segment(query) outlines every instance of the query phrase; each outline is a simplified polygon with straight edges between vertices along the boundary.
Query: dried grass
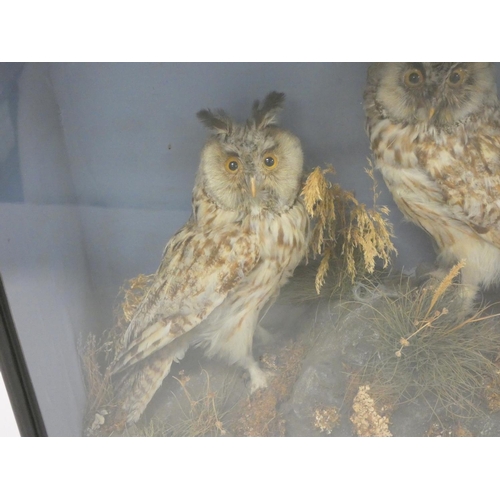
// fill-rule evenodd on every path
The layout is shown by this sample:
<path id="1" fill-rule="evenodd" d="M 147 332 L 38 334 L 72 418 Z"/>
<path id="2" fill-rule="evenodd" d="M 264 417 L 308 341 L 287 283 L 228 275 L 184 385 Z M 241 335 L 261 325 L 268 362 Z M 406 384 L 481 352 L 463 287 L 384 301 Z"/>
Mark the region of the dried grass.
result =
<path id="1" fill-rule="evenodd" d="M 485 309 L 480 309 L 470 316 L 464 316 L 463 311 L 466 298 L 460 285 L 453 281 L 464 264 L 459 262 L 441 282 L 429 281 L 424 288 L 407 288 L 396 298 L 384 297 L 371 309 L 372 313 L 368 318 L 376 333 L 368 339 L 373 348 L 373 353 L 362 372 L 354 378 L 357 384 L 361 375 L 362 383 L 369 383 L 377 400 L 385 401 L 389 400 L 398 405 L 421 398 L 427 402 L 436 414 L 456 418 L 476 416 L 480 413 L 486 385 L 498 380 L 498 369 L 494 361 L 500 350 L 500 337 L 498 333 L 498 322 L 494 320 L 496 315 L 488 315 Z"/>
<path id="2" fill-rule="evenodd" d="M 315 278 L 315 288 L 318 295 L 325 283 L 327 274 L 333 268 L 338 275 L 339 288 L 344 280 L 352 283 L 361 276 L 374 273 L 376 262 L 380 261 L 384 270 L 389 264 L 392 253 L 396 252 L 392 242 L 393 230 L 387 218 L 389 212 L 386 206 L 376 207 L 377 187 L 372 168 L 365 170 L 373 181 L 374 207 L 368 208 L 357 201 L 353 193 L 344 190 L 337 184 L 332 184 L 325 176 L 335 171 L 331 166 L 323 170 L 318 166 L 307 178 L 301 193 L 307 210 L 314 223 L 309 250 L 313 258 L 321 257 Z"/>
<path id="3" fill-rule="evenodd" d="M 108 368 L 122 347 L 123 335 L 137 307 L 148 290 L 154 275 L 145 275 L 141 274 L 125 283 L 120 289 L 117 298 L 117 304 L 114 310 L 114 327 L 110 330 L 104 331 L 100 337 L 91 333 L 79 343 L 79 353 L 81 360 L 87 398 L 87 402 L 84 417 L 84 429 L 87 434 L 94 435 L 99 429 L 99 422 L 102 416 L 113 412 L 115 405 L 114 396 L 111 378 Z"/>
<path id="4" fill-rule="evenodd" d="M 110 343 L 107 339 L 107 333 L 106 331 L 100 340 L 93 334 L 89 334 L 85 341 L 80 342 L 78 349 L 82 364 L 82 368 L 87 398 L 87 405 L 84 420 L 86 425 L 91 425 L 94 419 L 96 413 L 100 408 L 105 410 L 112 405 L 113 393 L 109 375 L 105 371 L 102 366 L 104 358 L 108 358 L 111 347 Z"/>
<path id="5" fill-rule="evenodd" d="M 235 382 L 227 379 L 218 391 L 213 390 L 209 373 L 203 368 L 202 373 L 206 380 L 204 391 L 201 396 L 195 396 L 189 386 L 190 378 L 181 371 L 179 377 L 173 377 L 181 385 L 184 398 L 182 402 L 176 395 L 180 412 L 183 416 L 180 422 L 173 424 L 169 422 L 168 416 L 163 418 L 157 414 L 148 424 L 140 430 L 139 435 L 155 437 L 161 436 L 178 437 L 213 437 L 226 435 L 227 431 L 223 422 L 230 409 L 227 408 L 228 396 Z"/>
<path id="6" fill-rule="evenodd" d="M 161 436 L 177 437 L 232 436 L 248 437 L 285 436 L 285 420 L 279 412 L 279 405 L 288 398 L 299 373 L 302 360 L 305 354 L 306 348 L 302 343 L 292 342 L 278 350 L 276 354 L 265 355 L 262 363 L 264 367 L 273 371 L 273 376 L 268 379 L 268 387 L 250 396 L 243 392 L 230 406 L 230 401 L 235 389 L 235 379 L 226 379 L 218 390 L 212 389 L 209 371 L 201 370 L 206 379 L 206 385 L 200 396 L 195 388 L 198 384 L 191 385 L 192 379 L 181 371 L 179 377 L 175 377 L 182 389 L 181 395 L 173 394 L 179 404 L 175 413 L 181 416 L 180 422 L 172 423 L 168 416 L 163 417 L 158 413 L 143 427 L 138 428 L 135 435 L 146 437 Z"/>

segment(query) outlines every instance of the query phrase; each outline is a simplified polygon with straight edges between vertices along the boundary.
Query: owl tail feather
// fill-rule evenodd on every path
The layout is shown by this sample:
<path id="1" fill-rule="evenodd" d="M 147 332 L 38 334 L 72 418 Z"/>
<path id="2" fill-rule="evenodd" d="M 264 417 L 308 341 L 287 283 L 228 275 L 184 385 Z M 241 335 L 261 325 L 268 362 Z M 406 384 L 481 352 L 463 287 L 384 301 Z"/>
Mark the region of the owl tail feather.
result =
<path id="1" fill-rule="evenodd" d="M 119 427 L 126 427 L 136 423 L 170 371 L 172 363 L 180 361 L 191 344 L 187 335 L 177 339 L 156 353 L 148 357 L 142 362 L 135 365 L 129 370 L 119 374 L 119 380 L 116 385 L 116 391 L 118 407 L 113 418 L 115 424 Z"/>

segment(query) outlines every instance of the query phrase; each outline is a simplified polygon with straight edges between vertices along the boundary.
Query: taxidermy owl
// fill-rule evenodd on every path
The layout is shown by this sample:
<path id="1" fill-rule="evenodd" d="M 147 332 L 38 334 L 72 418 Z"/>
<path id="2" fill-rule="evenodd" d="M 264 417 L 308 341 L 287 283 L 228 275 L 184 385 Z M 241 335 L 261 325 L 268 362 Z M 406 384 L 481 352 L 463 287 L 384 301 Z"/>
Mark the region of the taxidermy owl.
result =
<path id="1" fill-rule="evenodd" d="M 399 208 L 406 217 L 429 233 L 433 239 L 438 253 L 438 264 L 447 267 L 463 259 L 465 263 L 461 277 L 465 294 L 471 304 L 480 286 L 487 287 L 500 281 L 500 111 L 492 63 L 376 63 L 369 68 L 367 87 L 364 95 L 367 129 L 376 163 Z"/>
<path id="2" fill-rule="evenodd" d="M 250 392 L 266 387 L 266 376 L 252 355 L 252 342 L 262 309 L 273 301 L 307 251 L 308 216 L 299 196 L 303 172 L 303 155 L 299 138 L 275 126 L 275 118 L 284 101 L 284 93 L 271 92 L 263 102 L 254 102 L 251 118 L 244 124 L 237 124 L 223 111 L 202 110 L 196 115 L 213 133 L 203 148 L 192 197 L 192 214 L 189 220 L 168 242 L 152 285 L 138 308 L 124 335 L 124 349 L 116 357 L 111 370 L 122 417 L 127 425 L 136 422 L 170 370 L 172 362 L 181 360 L 189 346 L 202 346 L 209 357 L 218 356 L 247 370 L 250 376 Z"/>

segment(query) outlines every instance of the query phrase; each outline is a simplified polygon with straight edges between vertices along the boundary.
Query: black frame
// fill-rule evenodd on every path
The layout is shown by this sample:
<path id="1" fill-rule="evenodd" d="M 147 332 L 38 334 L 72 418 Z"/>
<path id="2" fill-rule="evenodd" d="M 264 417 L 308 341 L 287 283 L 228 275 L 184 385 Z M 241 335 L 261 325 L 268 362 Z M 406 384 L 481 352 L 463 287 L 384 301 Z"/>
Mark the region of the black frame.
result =
<path id="1" fill-rule="evenodd" d="M 0 368 L 10 400 L 14 414 L 21 436 L 26 437 L 47 437 L 47 433 L 23 353 L 12 316 L 2 279 L 0 274 Z"/>

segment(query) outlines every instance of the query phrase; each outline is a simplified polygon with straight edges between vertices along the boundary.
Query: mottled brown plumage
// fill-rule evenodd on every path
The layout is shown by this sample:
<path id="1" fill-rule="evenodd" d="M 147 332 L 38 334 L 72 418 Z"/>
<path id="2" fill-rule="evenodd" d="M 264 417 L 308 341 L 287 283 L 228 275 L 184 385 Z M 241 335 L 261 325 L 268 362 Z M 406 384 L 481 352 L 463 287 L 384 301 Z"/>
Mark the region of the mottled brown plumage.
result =
<path id="1" fill-rule="evenodd" d="M 500 112 L 492 63 L 378 63 L 370 66 L 365 94 L 365 108 L 367 119 L 367 129 L 377 165 L 398 206 L 405 216 L 428 232 L 434 240 L 438 251 L 438 263 L 448 267 L 463 258 L 466 264 L 462 272 L 462 281 L 466 286 L 465 293 L 470 298 L 474 297 L 480 285 L 487 287 L 500 281 Z"/>
<path id="2" fill-rule="evenodd" d="M 260 104 L 255 102 L 252 117 L 243 125 L 235 123 L 222 111 L 201 110 L 198 114 L 199 119 L 212 130 L 213 134 L 204 147 L 193 193 L 193 213 L 186 225 L 176 233 L 168 243 L 152 286 L 137 310 L 124 336 L 122 349 L 111 368 L 120 407 L 118 413 L 127 424 L 136 422 L 170 370 L 172 362 L 180 360 L 191 345 L 202 345 L 209 357 L 218 356 L 249 370 L 252 391 L 266 386 L 266 377 L 252 356 L 252 340 L 258 323 L 260 311 L 274 299 L 305 254 L 307 244 L 308 218 L 299 196 L 303 165 L 303 156 L 299 139 L 292 134 L 273 125 L 277 112 L 281 107 L 285 95 L 273 92 Z"/>

